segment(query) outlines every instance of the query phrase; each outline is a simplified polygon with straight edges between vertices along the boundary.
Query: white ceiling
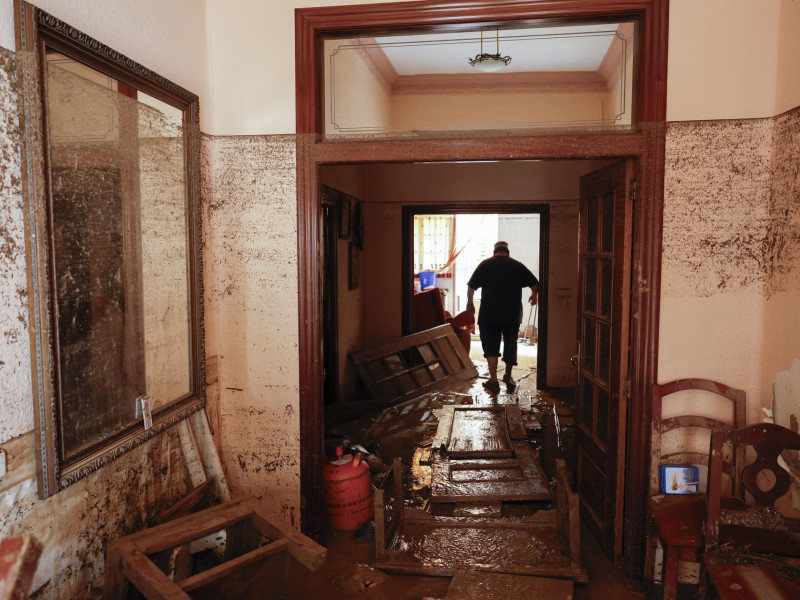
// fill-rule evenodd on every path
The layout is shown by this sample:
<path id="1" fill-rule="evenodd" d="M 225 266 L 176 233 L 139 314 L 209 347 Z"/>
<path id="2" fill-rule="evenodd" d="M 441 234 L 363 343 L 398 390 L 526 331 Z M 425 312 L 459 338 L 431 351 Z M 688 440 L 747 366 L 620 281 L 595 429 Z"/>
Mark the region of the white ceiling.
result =
<path id="1" fill-rule="evenodd" d="M 502 72 L 577 71 L 596 71 L 607 51 L 619 24 L 602 24 L 561 27 L 551 27 L 500 31 L 500 55 L 511 56 L 512 61 Z M 475 73 L 474 69 L 468 64 L 467 60 L 480 53 L 480 30 L 473 32 L 427 34 L 423 35 L 405 35 L 375 38 L 399 75 Z M 494 29 L 484 32 L 483 52 L 496 54 L 496 34 Z"/>

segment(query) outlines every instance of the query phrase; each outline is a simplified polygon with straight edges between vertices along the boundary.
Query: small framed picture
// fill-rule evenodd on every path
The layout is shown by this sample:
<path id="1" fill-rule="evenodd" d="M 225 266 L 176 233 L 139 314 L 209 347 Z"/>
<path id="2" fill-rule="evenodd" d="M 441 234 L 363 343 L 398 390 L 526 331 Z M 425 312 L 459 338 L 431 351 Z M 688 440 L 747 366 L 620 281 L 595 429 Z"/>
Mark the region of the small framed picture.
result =
<path id="1" fill-rule="evenodd" d="M 351 203 L 349 198 L 343 195 L 339 197 L 338 215 L 339 219 L 338 230 L 339 239 L 349 239 L 351 235 Z"/>
<path id="2" fill-rule="evenodd" d="M 349 245 L 348 264 L 349 264 L 348 271 L 348 290 L 356 290 L 359 286 L 359 266 L 360 252 L 355 243 L 351 242 Z"/>

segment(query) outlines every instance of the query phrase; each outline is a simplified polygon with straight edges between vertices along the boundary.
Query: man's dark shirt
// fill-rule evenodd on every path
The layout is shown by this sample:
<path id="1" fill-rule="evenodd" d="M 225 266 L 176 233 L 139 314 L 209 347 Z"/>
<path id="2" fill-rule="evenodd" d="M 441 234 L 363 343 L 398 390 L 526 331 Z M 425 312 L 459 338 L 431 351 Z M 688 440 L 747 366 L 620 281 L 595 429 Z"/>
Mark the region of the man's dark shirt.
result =
<path id="1" fill-rule="evenodd" d="M 507 256 L 501 255 L 496 255 L 481 262 L 475 270 L 467 285 L 474 289 L 482 288 L 480 310 L 477 324 L 520 324 L 522 288 L 535 286 L 539 282 L 531 271 L 521 263 Z"/>

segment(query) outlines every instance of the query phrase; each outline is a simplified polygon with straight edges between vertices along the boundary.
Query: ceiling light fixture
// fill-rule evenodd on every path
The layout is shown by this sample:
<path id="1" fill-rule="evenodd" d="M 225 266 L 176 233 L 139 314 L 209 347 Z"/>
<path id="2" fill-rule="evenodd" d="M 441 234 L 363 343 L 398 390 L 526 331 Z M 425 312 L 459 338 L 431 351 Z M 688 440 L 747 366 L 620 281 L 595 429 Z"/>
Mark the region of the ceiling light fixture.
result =
<path id="1" fill-rule="evenodd" d="M 481 53 L 468 60 L 469 64 L 475 68 L 483 72 L 495 72 L 507 66 L 511 61 L 511 56 L 501 56 L 499 50 L 499 29 L 496 30 L 496 54 L 483 53 L 483 30 L 481 30 Z"/>

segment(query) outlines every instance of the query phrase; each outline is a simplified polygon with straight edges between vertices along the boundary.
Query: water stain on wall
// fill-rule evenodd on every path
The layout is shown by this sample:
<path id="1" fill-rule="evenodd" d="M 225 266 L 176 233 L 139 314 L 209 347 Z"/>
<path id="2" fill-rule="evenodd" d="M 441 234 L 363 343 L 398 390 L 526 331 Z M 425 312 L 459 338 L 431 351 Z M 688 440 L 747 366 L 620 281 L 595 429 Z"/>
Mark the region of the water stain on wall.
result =
<path id="1" fill-rule="evenodd" d="M 767 269 L 768 282 L 767 289 L 767 297 L 791 288 L 800 289 L 800 214 L 797 204 L 800 193 L 800 106 L 775 118 L 770 203 L 769 207 L 771 236 L 771 251 Z"/>
<path id="2" fill-rule="evenodd" d="M 297 328 L 297 312 L 296 136 L 261 136 L 217 137 L 203 136 L 202 187 L 204 226 L 204 270 L 206 285 L 206 315 L 213 315 L 206 323 L 206 353 L 219 356 L 220 395 L 216 412 L 209 417 L 216 425 L 225 473 L 234 494 L 251 494 L 267 499 L 274 516 L 295 523 L 300 506 L 299 377 Z"/>
<path id="3" fill-rule="evenodd" d="M 15 54 L 0 47 L 0 397 L 3 403 L 3 417 L 0 421 L 0 443 L 33 429 L 33 407 L 30 374 L 30 357 L 27 308 L 27 286 L 21 181 L 20 134 L 18 120 L 16 61 Z"/>
<path id="4" fill-rule="evenodd" d="M 705 297 L 722 292 L 730 292 L 754 285 L 764 285 L 771 252 L 770 220 L 768 207 L 771 164 L 772 119 L 767 119 L 669 123 L 667 131 L 664 214 L 663 269 L 675 277 L 665 277 L 663 283 L 664 293 Z"/>
<path id="5" fill-rule="evenodd" d="M 776 117 L 763 119 L 669 123 L 666 156 L 663 261 L 664 272 L 676 275 L 664 278 L 664 293 L 706 297 L 718 293 L 732 292 L 752 286 L 763 286 L 767 298 L 790 285 L 800 264 L 800 215 L 795 207 L 800 185 L 800 107 Z"/>
<path id="6" fill-rule="evenodd" d="M 33 599 L 101 598 L 105 549 L 108 541 L 156 524 L 162 510 L 175 502 L 189 490 L 191 485 L 177 431 L 172 428 L 98 471 L 46 500 L 38 500 L 35 480 L 31 480 L 0 495 L 0 520 L 6 535 L 34 534 L 43 544 L 45 549 L 39 564 L 33 586 Z"/>

